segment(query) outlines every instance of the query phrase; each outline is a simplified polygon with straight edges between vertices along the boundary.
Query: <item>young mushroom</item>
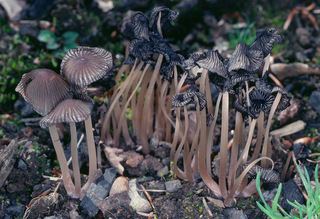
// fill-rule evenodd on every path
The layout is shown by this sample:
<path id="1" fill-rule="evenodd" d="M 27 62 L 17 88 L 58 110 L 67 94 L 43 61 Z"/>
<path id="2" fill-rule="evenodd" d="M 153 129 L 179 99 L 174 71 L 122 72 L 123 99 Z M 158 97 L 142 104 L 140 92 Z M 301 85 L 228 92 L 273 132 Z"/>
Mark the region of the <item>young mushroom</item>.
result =
<path id="1" fill-rule="evenodd" d="M 45 116 L 61 101 L 66 98 L 70 97 L 69 89 L 69 85 L 64 81 L 62 77 L 51 70 L 47 69 L 37 69 L 23 75 L 21 80 L 17 86 L 16 91 L 20 93 L 26 102 L 30 103 L 34 110 L 40 114 L 40 115 Z M 58 133 L 56 127 L 54 126 L 50 128 L 50 133 L 51 137 L 57 156 L 60 166 L 62 175 L 62 179 L 66 190 L 69 196 L 76 197 L 74 184 L 73 184 L 62 145 L 59 139 Z"/>
<path id="2" fill-rule="evenodd" d="M 81 100 L 71 99 L 66 99 L 58 104 L 50 113 L 41 119 L 40 124 L 41 128 L 48 128 L 55 148 L 61 148 L 60 140 L 56 128 L 56 124 L 63 123 L 69 123 L 70 127 L 71 137 L 71 150 L 72 162 L 75 184 L 75 195 L 80 198 L 81 192 L 81 180 L 77 149 L 77 136 L 76 127 L 75 123 L 86 121 L 85 125 L 90 127 L 91 121 L 89 118 L 91 114 L 92 104 Z M 86 128 L 86 131 L 88 144 L 92 142 L 93 139 L 92 130 Z M 88 182 L 93 182 L 93 176 L 89 173 L 89 178 Z M 94 171 L 95 165 L 88 170 Z M 63 153 L 63 151 L 58 150 L 57 154 Z M 94 147 L 88 145 L 89 150 L 93 148 Z M 93 153 L 95 154 L 95 152 L 91 152 L 89 151 L 89 155 Z M 63 166 L 60 168 L 68 168 L 67 166 Z M 58 159 L 62 156 L 58 155 Z"/>
<path id="3" fill-rule="evenodd" d="M 93 134 L 91 116 L 92 100 L 88 95 L 86 90 L 88 85 L 97 80 L 105 76 L 112 68 L 112 54 L 101 48 L 79 47 L 78 48 L 69 50 L 63 59 L 61 66 L 61 75 L 57 74 L 53 71 L 48 69 L 37 69 L 23 75 L 21 80 L 16 89 L 22 96 L 25 100 L 31 104 L 35 111 L 44 116 L 40 123 L 41 127 L 48 127 L 61 169 L 63 182 L 68 195 L 75 198 L 81 198 L 81 189 L 80 168 L 78 163 L 76 122 L 85 121 L 86 136 L 89 156 L 89 179 L 82 189 L 84 191 L 90 183 L 94 181 L 97 171 L 97 157 Z M 62 145 L 59 138 L 55 124 L 64 122 L 70 123 L 71 141 L 71 150 L 73 170 L 75 185 L 72 180 Z"/>
<path id="4" fill-rule="evenodd" d="M 87 86 L 105 76 L 111 69 L 113 64 L 112 57 L 111 53 L 101 48 L 91 47 L 78 47 L 78 48 L 69 50 L 64 57 L 61 64 L 61 73 L 73 87 L 73 91 L 75 94 L 79 93 L 83 93 L 87 96 L 85 91 Z M 97 154 L 93 136 L 91 116 L 90 115 L 85 118 L 85 122 L 86 136 L 88 148 L 89 158 L 89 181 L 94 179 L 97 169 Z"/>

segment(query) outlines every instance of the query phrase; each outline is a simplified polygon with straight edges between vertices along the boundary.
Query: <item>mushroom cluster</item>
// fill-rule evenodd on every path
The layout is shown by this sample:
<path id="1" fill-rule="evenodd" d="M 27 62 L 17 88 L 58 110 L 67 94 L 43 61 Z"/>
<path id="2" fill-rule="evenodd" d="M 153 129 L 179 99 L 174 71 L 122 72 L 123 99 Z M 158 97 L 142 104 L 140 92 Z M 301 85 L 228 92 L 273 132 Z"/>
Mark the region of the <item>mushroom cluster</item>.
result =
<path id="1" fill-rule="evenodd" d="M 178 81 L 178 72 L 184 71 L 184 57 L 177 53 L 163 36 L 162 27 L 173 21 L 177 18 L 178 13 L 165 7 L 155 7 L 148 16 L 140 12 L 134 12 L 125 17 L 123 23 L 121 30 L 123 35 L 129 40 L 127 56 L 115 79 L 119 79 L 125 77 L 124 81 L 115 86 L 113 95 L 110 101 L 111 103 L 105 116 L 101 132 L 101 142 L 107 145 L 113 145 L 117 147 L 122 144 L 121 137 L 123 137 L 126 145 L 142 144 L 142 149 L 145 154 L 150 153 L 149 140 L 154 138 L 160 141 L 164 140 L 171 141 L 173 137 L 172 134 L 174 123 L 170 117 L 171 105 L 171 101 L 169 101 L 175 92 Z M 128 111 L 131 111 L 132 119 L 126 116 Z M 133 133 L 128 131 L 132 125 Z"/>
<path id="2" fill-rule="evenodd" d="M 269 65 L 270 53 L 274 44 L 281 42 L 282 38 L 274 28 L 267 28 L 257 32 L 256 38 L 251 45 L 239 44 L 229 58 L 224 58 L 218 51 L 210 50 L 192 53 L 182 64 L 183 68 L 190 71 L 196 67 L 202 69 L 201 77 L 188 89 L 182 92 L 178 90 L 172 101 L 172 105 L 176 107 L 175 112 L 176 116 L 175 135 L 172 145 L 171 156 L 174 172 L 183 179 L 193 181 L 199 174 L 208 187 L 218 196 L 223 198 L 225 205 L 230 205 L 236 196 L 242 196 L 241 192 L 250 186 L 247 174 L 260 161 L 263 168 L 268 168 L 272 150 L 269 134 L 272 119 L 276 111 L 282 111 L 290 105 L 290 97 L 284 90 L 269 83 Z M 215 181 L 212 171 L 212 147 L 214 139 L 214 131 L 219 115 L 221 119 L 220 150 L 218 156 L 219 163 L 218 182 Z M 229 129 L 230 113 L 235 112 L 234 136 L 230 140 Z M 210 84 L 214 84 L 220 92 L 214 107 Z M 189 128 L 192 114 L 197 127 L 192 130 Z M 187 73 L 185 78 L 181 77 L 179 84 L 184 84 Z M 186 137 L 191 131 L 192 139 Z M 187 107 L 193 104 L 199 107 Z M 180 111 L 183 106 L 183 118 Z M 180 158 L 182 165 L 177 165 Z M 221 104 L 221 113 L 218 112 Z M 214 114 L 213 119 L 209 116 Z"/>
<path id="3" fill-rule="evenodd" d="M 60 166 L 64 185 L 69 196 L 76 198 L 80 198 L 84 193 L 86 188 L 95 180 L 95 176 L 97 172 L 97 157 L 93 133 L 91 117 L 92 105 L 92 101 L 87 92 L 87 86 L 105 76 L 111 70 L 113 63 L 111 54 L 105 50 L 100 48 L 82 47 L 69 50 L 64 57 L 61 64 L 61 70 L 60 75 L 49 69 L 37 69 L 23 75 L 21 80 L 17 86 L 16 89 L 28 103 L 30 103 L 34 110 L 43 117 L 40 122 L 41 128 L 49 128 L 50 135 L 55 149 Z M 77 138 L 76 123 L 82 122 L 83 120 L 85 124 L 86 136 L 89 158 L 89 175 L 87 183 L 82 188 L 81 183 L 81 178 L 77 148 Z M 74 184 L 73 182 L 61 142 L 58 133 L 56 125 L 60 123 L 68 123 L 70 127 L 72 164 Z"/>

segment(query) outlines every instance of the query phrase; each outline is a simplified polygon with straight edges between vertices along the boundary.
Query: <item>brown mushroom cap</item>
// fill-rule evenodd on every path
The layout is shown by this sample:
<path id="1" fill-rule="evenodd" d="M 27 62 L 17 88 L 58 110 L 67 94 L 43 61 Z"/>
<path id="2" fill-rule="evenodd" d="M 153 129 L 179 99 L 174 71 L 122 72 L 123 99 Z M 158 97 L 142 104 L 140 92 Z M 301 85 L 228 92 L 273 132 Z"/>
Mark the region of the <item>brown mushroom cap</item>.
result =
<path id="1" fill-rule="evenodd" d="M 23 75 L 20 81 L 15 90 L 21 94 L 26 101 L 30 103 L 36 112 L 43 116 L 48 114 L 60 101 L 69 97 L 70 97 L 69 89 L 69 85 L 63 79 L 60 75 L 49 69 L 37 69 Z"/>
<path id="2" fill-rule="evenodd" d="M 112 57 L 111 53 L 101 48 L 91 47 L 77 47 L 79 48 L 69 50 L 64 57 L 61 64 L 61 74 L 71 83 L 83 87 L 88 85 L 95 81 L 101 79 L 107 72 L 111 70 L 113 64 Z"/>
<path id="3" fill-rule="evenodd" d="M 91 113 L 91 110 L 92 106 L 90 103 L 79 100 L 73 99 L 66 99 L 60 103 L 46 116 L 41 119 L 40 124 L 41 127 L 44 128 L 51 126 L 53 124 L 62 123 L 79 122 L 83 121 L 89 117 Z"/>

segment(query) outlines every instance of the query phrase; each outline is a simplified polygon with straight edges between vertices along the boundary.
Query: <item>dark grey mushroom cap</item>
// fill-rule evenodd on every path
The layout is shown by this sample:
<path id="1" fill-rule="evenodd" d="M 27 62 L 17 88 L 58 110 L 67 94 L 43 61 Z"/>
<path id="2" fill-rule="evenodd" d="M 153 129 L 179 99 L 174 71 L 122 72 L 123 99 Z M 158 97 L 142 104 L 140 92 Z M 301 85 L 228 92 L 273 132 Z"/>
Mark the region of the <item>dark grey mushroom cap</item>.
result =
<path id="1" fill-rule="evenodd" d="M 229 60 L 229 64 L 228 69 L 229 72 L 233 71 L 237 71 L 241 69 L 246 71 L 253 72 L 257 71 L 263 63 L 263 55 L 262 51 L 257 50 L 249 48 L 247 45 L 243 44 L 239 44 L 236 48 Z"/>
<path id="2" fill-rule="evenodd" d="M 101 48 L 91 47 L 77 47 L 79 48 L 69 50 L 64 57 L 61 64 L 61 73 L 67 80 L 71 84 L 77 85 L 83 87 L 88 85 L 100 79 L 106 75 L 111 69 L 113 65 L 112 57 L 111 53 Z"/>
<path id="3" fill-rule="evenodd" d="M 80 101 L 82 100 L 70 99 L 66 99 L 60 103 L 46 116 L 41 119 L 40 124 L 41 127 L 44 128 L 48 127 L 54 124 L 62 123 L 79 122 L 83 121 L 89 117 L 91 113 L 92 108 L 92 104 L 88 102 Z"/>
<path id="4" fill-rule="evenodd" d="M 47 115 L 59 102 L 66 98 L 70 97 L 70 89 L 67 83 L 60 75 L 49 69 L 37 69 L 23 75 L 21 80 L 17 86 L 15 90 L 20 93 L 25 100 L 32 105 L 33 109 L 38 113 L 43 116 Z"/>

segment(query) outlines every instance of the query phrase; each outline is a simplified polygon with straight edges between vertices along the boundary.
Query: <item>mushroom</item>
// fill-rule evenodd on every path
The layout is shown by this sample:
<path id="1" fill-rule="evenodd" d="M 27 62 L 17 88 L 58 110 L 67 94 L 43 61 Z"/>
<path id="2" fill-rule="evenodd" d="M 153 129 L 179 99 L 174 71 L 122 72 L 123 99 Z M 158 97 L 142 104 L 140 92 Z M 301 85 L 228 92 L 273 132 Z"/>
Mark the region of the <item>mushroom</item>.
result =
<path id="1" fill-rule="evenodd" d="M 20 81 L 15 90 L 17 92 L 19 92 L 26 101 L 31 104 L 31 105 L 36 112 L 43 116 L 47 114 L 62 100 L 71 96 L 70 89 L 68 84 L 61 76 L 57 74 L 53 71 L 49 69 L 37 69 L 23 75 Z"/>
<path id="2" fill-rule="evenodd" d="M 80 170 L 78 160 L 77 148 L 76 147 L 77 143 L 76 122 L 85 121 L 86 136 L 89 156 L 89 177 L 88 182 L 83 186 L 84 191 L 90 183 L 94 181 L 97 173 L 97 157 L 93 134 L 91 115 L 92 100 L 87 94 L 86 90 L 88 85 L 97 80 L 105 76 L 112 68 L 112 57 L 110 53 L 105 50 L 100 48 L 82 47 L 69 50 L 61 63 L 61 75 L 57 74 L 53 71 L 48 69 L 37 69 L 23 75 L 21 80 L 16 89 L 23 97 L 25 100 L 31 104 L 35 111 L 44 116 L 40 123 L 41 127 L 48 127 L 61 169 L 63 182 L 67 193 L 72 197 L 78 198 L 82 195 L 81 190 Z M 70 123 L 71 141 L 71 148 L 75 186 L 73 183 L 70 175 L 66 158 L 58 134 L 55 124 L 63 122 Z M 71 99 L 72 97 L 77 99 Z"/>
<path id="3" fill-rule="evenodd" d="M 106 75 L 111 69 L 113 64 L 112 57 L 111 53 L 101 48 L 91 47 L 78 47 L 78 48 L 69 50 L 64 57 L 61 64 L 61 74 L 67 79 L 70 84 L 74 85 L 75 91 L 77 94 L 77 91 L 85 89 L 90 84 L 100 79 Z M 97 154 L 93 136 L 92 127 L 92 123 L 90 113 L 85 119 L 85 124 L 87 141 L 89 157 L 89 181 L 93 180 L 96 174 L 97 170 Z"/>
<path id="4" fill-rule="evenodd" d="M 40 125 L 43 129 L 48 127 L 52 138 L 55 148 L 61 148 L 61 144 L 56 129 L 56 124 L 63 123 L 69 123 L 70 127 L 71 137 L 71 150 L 72 162 L 75 184 L 75 193 L 77 197 L 80 197 L 81 189 L 81 180 L 79 164 L 78 160 L 77 143 L 77 136 L 76 127 L 75 123 L 85 121 L 86 134 L 87 138 L 88 149 L 89 155 L 91 159 L 89 165 L 89 178 L 88 182 L 92 182 L 97 169 L 97 166 L 95 158 L 96 153 L 93 138 L 91 120 L 91 114 L 92 104 L 81 100 L 71 99 L 66 99 L 61 102 L 47 115 L 40 120 Z M 64 156 L 63 151 L 59 150 L 57 151 L 58 159 Z M 62 165 L 62 169 L 68 168 L 66 165 Z M 66 162 L 61 162 L 64 164 Z"/>
<path id="5" fill-rule="evenodd" d="M 40 115 L 45 116 L 61 101 L 66 98 L 70 97 L 68 84 L 66 83 L 60 75 L 51 70 L 47 69 L 37 69 L 23 75 L 21 80 L 16 89 L 22 96 Z M 75 188 L 70 175 L 68 167 L 67 162 L 61 142 L 60 142 L 57 130 L 55 126 L 49 128 L 51 137 L 57 156 L 60 166 L 62 174 L 62 179 L 66 190 L 68 194 L 73 197 L 76 197 Z"/>

